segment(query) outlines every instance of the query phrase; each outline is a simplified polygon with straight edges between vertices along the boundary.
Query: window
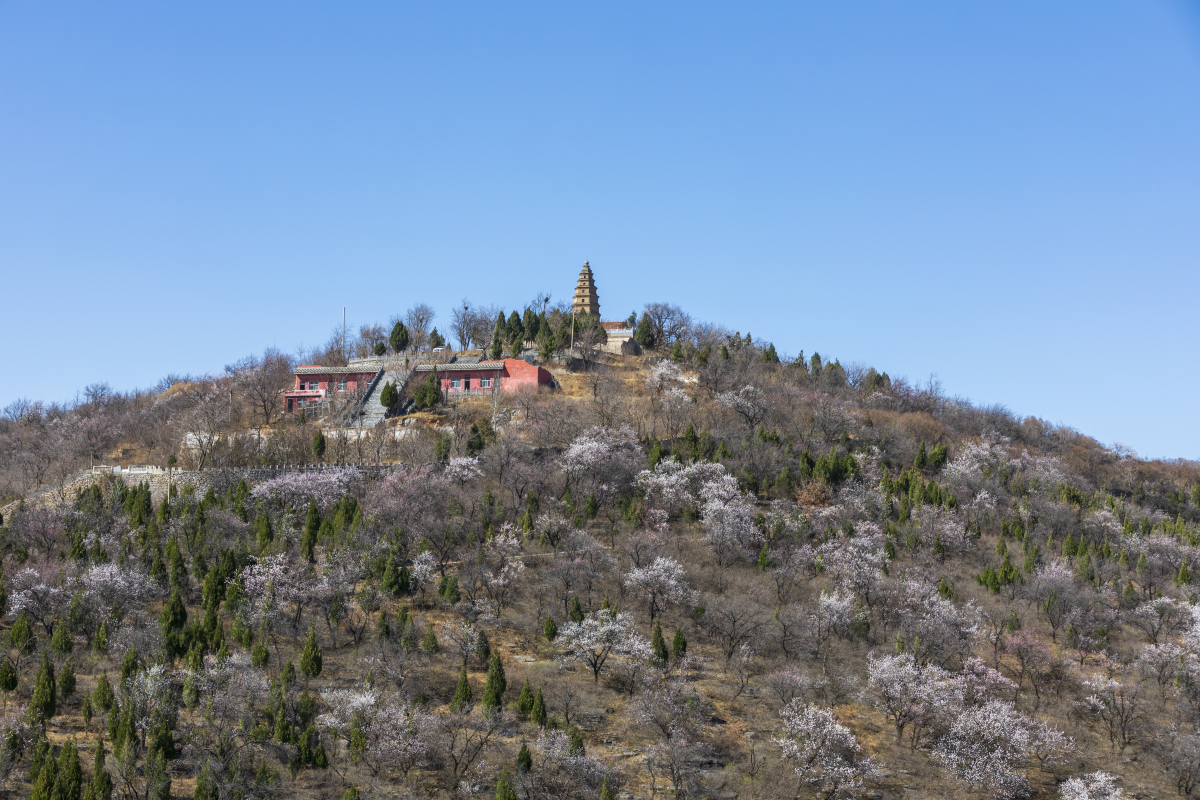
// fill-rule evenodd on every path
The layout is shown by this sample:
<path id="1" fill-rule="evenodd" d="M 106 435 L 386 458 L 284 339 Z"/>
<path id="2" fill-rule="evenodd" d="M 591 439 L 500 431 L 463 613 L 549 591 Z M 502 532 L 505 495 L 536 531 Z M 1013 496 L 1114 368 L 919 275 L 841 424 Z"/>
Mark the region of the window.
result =
<path id="1" fill-rule="evenodd" d="M 450 383 L 450 389 L 460 389 L 461 387 L 462 380 L 458 378 L 451 378 Z"/>
<path id="2" fill-rule="evenodd" d="M 337 389 L 340 393 L 346 391 L 347 382 L 344 380 L 337 382 Z"/>
<path id="3" fill-rule="evenodd" d="M 484 389 L 490 389 L 492 385 L 492 378 L 486 378 L 480 378 L 480 387 Z"/>
<path id="4" fill-rule="evenodd" d="M 319 390 L 319 383 L 316 381 L 310 381 L 307 388 L 311 391 Z"/>

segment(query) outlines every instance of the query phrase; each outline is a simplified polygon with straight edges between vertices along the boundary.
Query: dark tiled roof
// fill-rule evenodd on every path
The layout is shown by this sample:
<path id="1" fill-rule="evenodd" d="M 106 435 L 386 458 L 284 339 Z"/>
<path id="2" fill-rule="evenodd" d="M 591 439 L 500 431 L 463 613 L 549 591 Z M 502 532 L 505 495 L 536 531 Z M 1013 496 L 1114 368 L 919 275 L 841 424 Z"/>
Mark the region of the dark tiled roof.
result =
<path id="1" fill-rule="evenodd" d="M 295 375 L 330 374 L 375 374 L 381 368 L 382 364 L 378 365 L 355 365 L 340 367 L 329 367 L 313 365 L 302 366 L 295 369 Z"/>
<path id="2" fill-rule="evenodd" d="M 500 370 L 504 368 L 504 361 L 485 361 L 476 363 L 464 363 L 458 362 L 454 363 L 434 365 L 430 364 L 423 364 L 416 367 L 416 371 L 421 372 L 429 372 L 435 369 L 439 372 L 462 371 L 481 371 Z"/>

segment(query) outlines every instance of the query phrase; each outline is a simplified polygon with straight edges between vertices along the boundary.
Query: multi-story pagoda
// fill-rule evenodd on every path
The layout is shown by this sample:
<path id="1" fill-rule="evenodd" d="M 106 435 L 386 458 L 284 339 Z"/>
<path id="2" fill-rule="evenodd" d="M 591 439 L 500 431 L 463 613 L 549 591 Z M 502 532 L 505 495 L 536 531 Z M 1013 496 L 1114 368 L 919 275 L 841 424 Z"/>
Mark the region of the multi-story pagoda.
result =
<path id="1" fill-rule="evenodd" d="M 579 276 L 573 299 L 572 310 L 574 314 L 586 313 L 599 319 L 600 309 L 594 278 L 588 262 L 586 260 Z"/>

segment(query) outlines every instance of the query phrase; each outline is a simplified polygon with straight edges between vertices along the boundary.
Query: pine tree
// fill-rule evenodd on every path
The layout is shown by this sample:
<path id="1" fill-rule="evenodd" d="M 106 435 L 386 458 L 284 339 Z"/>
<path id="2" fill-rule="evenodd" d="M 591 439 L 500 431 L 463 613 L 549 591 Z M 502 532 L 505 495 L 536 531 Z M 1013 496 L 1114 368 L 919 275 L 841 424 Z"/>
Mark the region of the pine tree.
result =
<path id="1" fill-rule="evenodd" d="M 914 465 L 916 469 L 920 470 L 925 468 L 928 462 L 925 441 L 921 439 L 918 452 L 914 461 Z"/>
<path id="2" fill-rule="evenodd" d="M 482 701 L 482 706 L 485 712 L 491 712 L 502 707 L 504 693 L 507 689 L 507 682 L 505 673 L 499 654 L 493 653 L 490 660 Z"/>
<path id="3" fill-rule="evenodd" d="M 572 622 L 579 623 L 583 621 L 584 615 L 580 604 L 578 595 L 573 595 L 568 616 L 569 621 Z"/>
<path id="4" fill-rule="evenodd" d="M 687 645 L 687 641 L 681 629 L 677 627 L 674 634 L 672 644 L 672 659 L 677 660 L 686 655 Z"/>
<path id="5" fill-rule="evenodd" d="M 56 682 L 53 667 L 47 654 L 43 651 L 41 664 L 36 679 L 35 688 L 29 706 L 29 712 L 33 721 L 48 720 L 56 714 Z"/>
<path id="6" fill-rule="evenodd" d="M 548 615 L 545 620 L 543 626 L 543 634 L 547 642 L 552 642 L 557 637 L 558 629 L 553 617 Z"/>
<path id="7" fill-rule="evenodd" d="M 29 800 L 53 800 L 54 792 L 57 776 L 57 765 L 47 747 L 44 757 L 36 778 L 33 782 L 33 787 L 29 796 Z"/>
<path id="8" fill-rule="evenodd" d="M 768 544 L 765 541 L 759 553 L 757 561 L 757 568 L 761 571 L 765 571 L 769 568 L 771 560 L 770 557 L 770 552 Z"/>
<path id="9" fill-rule="evenodd" d="M 518 800 L 518 797 L 514 789 L 510 775 L 506 766 L 502 771 L 497 781 L 495 795 L 495 800 Z"/>
<path id="10" fill-rule="evenodd" d="M 33 638 L 33 634 L 32 625 L 23 611 L 22 611 L 15 620 L 9 634 L 9 641 L 11 645 L 19 651 L 23 653 L 27 651 Z"/>
<path id="11" fill-rule="evenodd" d="M 0 691 L 5 692 L 5 705 L 7 702 L 7 696 L 18 687 L 19 677 L 12 663 L 6 656 L 0 664 Z"/>
<path id="12" fill-rule="evenodd" d="M 473 701 L 472 691 L 469 683 L 465 665 L 461 669 L 455 692 L 450 704 L 451 711 L 457 712 L 462 712 L 469 709 Z"/>
<path id="13" fill-rule="evenodd" d="M 474 650 L 474 655 L 477 663 L 482 664 L 489 662 L 492 656 L 492 650 L 489 640 L 485 631 L 479 630 Z"/>
<path id="14" fill-rule="evenodd" d="M 322 653 L 315 637 L 315 627 L 311 624 L 300 660 L 300 671 L 309 679 L 319 676 L 322 671 Z"/>
<path id="15" fill-rule="evenodd" d="M 547 712 L 542 689 L 540 686 L 534 698 L 533 704 L 530 711 L 530 720 L 534 723 L 540 726 L 545 726 L 547 719 Z"/>
<path id="16" fill-rule="evenodd" d="M 780 359 L 772 342 L 762 351 L 761 360 L 763 363 L 776 364 L 780 363 Z"/>
<path id="17" fill-rule="evenodd" d="M 399 397 L 395 385 L 391 382 L 386 382 L 380 394 L 380 402 L 383 407 L 390 409 L 394 407 L 398 401 Z"/>
<path id="18" fill-rule="evenodd" d="M 666 666 L 669 653 L 662 631 L 661 624 L 656 621 L 653 631 L 651 646 L 653 653 L 652 662 L 659 666 Z"/>
<path id="19" fill-rule="evenodd" d="M 605 777 L 602 782 L 599 795 L 599 800 L 616 800 L 616 795 L 615 791 L 611 786 L 609 778 Z"/>
<path id="20" fill-rule="evenodd" d="M 532 768 L 532 757 L 526 743 L 523 741 L 519 752 L 516 761 L 517 770 L 522 773 L 529 773 Z"/>
<path id="21" fill-rule="evenodd" d="M 326 451 L 327 444 L 324 436 L 322 430 L 317 430 L 312 439 L 311 444 L 311 451 L 313 456 L 318 460 L 322 459 Z"/>
<path id="22" fill-rule="evenodd" d="M 676 363 L 681 363 L 684 359 L 683 351 L 680 343 L 676 342 L 673 347 L 671 355 L 671 360 Z"/>
<path id="23" fill-rule="evenodd" d="M 314 500 L 310 500 L 306 515 L 305 524 L 301 542 L 301 552 L 311 563 L 315 561 L 314 551 L 316 543 L 319 537 L 321 522 L 321 517 Z"/>
<path id="24" fill-rule="evenodd" d="M 421 651 L 427 654 L 435 654 L 439 651 L 440 647 L 432 626 L 430 626 L 427 630 L 425 635 L 421 643 Z"/>

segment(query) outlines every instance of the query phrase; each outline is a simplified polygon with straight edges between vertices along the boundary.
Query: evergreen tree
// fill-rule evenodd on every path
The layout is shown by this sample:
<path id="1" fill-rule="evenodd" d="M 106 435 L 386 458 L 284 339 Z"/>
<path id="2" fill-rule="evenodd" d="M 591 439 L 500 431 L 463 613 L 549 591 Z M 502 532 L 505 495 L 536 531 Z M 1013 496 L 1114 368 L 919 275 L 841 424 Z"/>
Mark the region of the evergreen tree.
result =
<path id="1" fill-rule="evenodd" d="M 56 626 L 50 644 L 51 650 L 56 656 L 64 657 L 70 654 L 74 648 L 73 636 L 71 635 L 69 622 L 66 620 L 60 620 Z"/>
<path id="2" fill-rule="evenodd" d="M 421 651 L 427 654 L 435 654 L 439 651 L 440 647 L 432 626 L 430 626 L 427 630 L 425 635 L 421 643 Z"/>
<path id="3" fill-rule="evenodd" d="M 76 677 L 72 661 L 68 659 L 64 664 L 61 670 L 58 684 L 58 688 L 61 698 L 66 699 L 73 695 L 76 689 Z"/>
<path id="4" fill-rule="evenodd" d="M 681 629 L 677 627 L 674 634 L 672 644 L 672 655 L 673 659 L 678 660 L 686 655 L 687 645 L 687 641 Z"/>
<path id="5" fill-rule="evenodd" d="M 97 685 L 93 693 L 93 700 L 96 707 L 106 713 L 112 709 L 115 697 L 106 672 L 99 677 Z"/>
<path id="6" fill-rule="evenodd" d="M 773 343 L 768 345 L 768 347 L 762 351 L 761 359 L 763 363 L 779 364 L 780 360 Z"/>
<path id="7" fill-rule="evenodd" d="M 528 679 L 529 678 L 525 678 L 520 692 L 516 704 L 518 712 L 524 716 L 528 716 L 532 710 L 534 698 Z"/>
<path id="8" fill-rule="evenodd" d="M 111 800 L 113 792 L 113 786 L 112 779 L 105 766 L 105 756 L 102 738 L 97 738 L 96 751 L 91 788 L 93 800 Z"/>
<path id="9" fill-rule="evenodd" d="M 547 642 L 552 642 L 556 638 L 558 631 L 557 626 L 552 616 L 547 615 L 543 625 L 543 634 Z"/>
<path id="10" fill-rule="evenodd" d="M 445 343 L 445 339 L 438 331 L 436 327 L 435 327 L 430 334 L 429 339 L 429 344 L 430 348 L 444 347 Z"/>
<path id="11" fill-rule="evenodd" d="M 64 744 L 57 763 L 57 775 L 53 795 L 54 800 L 80 800 L 83 784 L 83 779 L 81 766 L 76 745 L 73 739 L 68 739 Z"/>
<path id="12" fill-rule="evenodd" d="M 187 621 L 188 615 L 177 587 L 172 592 L 159 615 L 160 628 L 165 644 L 172 653 L 178 654 L 183 649 L 180 634 Z"/>
<path id="13" fill-rule="evenodd" d="M 389 337 L 389 343 L 394 353 L 400 353 L 406 350 L 409 344 L 410 337 L 407 329 L 402 322 L 397 321 Z"/>
<path id="14" fill-rule="evenodd" d="M 481 665 L 488 662 L 492 657 L 492 649 L 490 645 L 490 641 L 485 631 L 479 630 L 474 650 L 474 655 L 477 662 Z"/>
<path id="15" fill-rule="evenodd" d="M 568 616 L 569 621 L 572 622 L 579 623 L 583 621 L 584 615 L 580 603 L 578 595 L 573 595 Z"/>
<path id="16" fill-rule="evenodd" d="M 0 664 L 0 691 L 5 692 L 5 705 L 7 702 L 7 695 L 14 691 L 18 687 L 19 677 L 12 663 L 6 656 Z"/>
<path id="17" fill-rule="evenodd" d="M 486 713 L 502 708 L 503 696 L 507 688 L 507 682 L 505 673 L 499 654 L 493 653 L 490 660 L 482 701 L 482 706 Z"/>
<path id="18" fill-rule="evenodd" d="M 924 440 L 920 441 L 919 449 L 914 461 L 914 466 L 916 469 L 921 470 L 925 468 L 928 462 L 926 447 Z"/>
<path id="19" fill-rule="evenodd" d="M 522 321 L 515 310 L 511 314 L 505 326 L 505 339 L 510 342 L 523 342 L 525 337 L 525 333 Z"/>
<path id="20" fill-rule="evenodd" d="M 530 713 L 530 720 L 534 723 L 540 726 L 545 726 L 547 719 L 547 712 L 542 689 L 540 686 L 534 698 Z"/>
<path id="21" fill-rule="evenodd" d="M 465 665 L 461 668 L 455 692 L 450 704 L 451 711 L 457 712 L 462 712 L 469 709 L 473 701 L 473 697 L 471 688 L 468 679 Z"/>
<path id="22" fill-rule="evenodd" d="M 321 517 L 318 511 L 314 500 L 310 500 L 306 516 L 305 524 L 301 542 L 301 553 L 312 564 L 315 560 L 315 545 L 319 537 L 321 522 Z"/>
<path id="23" fill-rule="evenodd" d="M 669 653 L 662 631 L 661 624 L 656 622 L 653 630 L 651 646 L 653 654 L 652 658 L 652 662 L 659 666 L 666 666 Z"/>
<path id="24" fill-rule="evenodd" d="M 671 360 L 676 363 L 681 363 L 684 359 L 683 351 L 680 343 L 676 342 L 673 347 L 671 355 Z"/>
<path id="25" fill-rule="evenodd" d="M 33 786 L 28 800 L 53 800 L 57 774 L 57 765 L 50 752 L 47 744 L 46 751 L 36 777 L 32 782 Z"/>
<path id="26" fill-rule="evenodd" d="M 257 543 L 260 550 L 265 549 L 270 545 L 273 540 L 274 536 L 269 515 L 264 509 L 256 517 L 254 529 Z"/>
<path id="27" fill-rule="evenodd" d="M 651 323 L 647 314 L 644 313 L 639 322 L 633 336 L 634 341 L 640 346 L 647 349 L 653 347 L 654 343 L 654 338 Z"/>
<path id="28" fill-rule="evenodd" d="M 311 451 L 313 456 L 318 460 L 322 459 L 326 451 L 326 441 L 322 431 L 318 429 L 311 440 Z"/>
<path id="29" fill-rule="evenodd" d="M 511 777 L 506 766 L 502 771 L 497 781 L 495 795 L 495 800 L 518 800 L 518 797 L 513 786 Z"/>
<path id="30" fill-rule="evenodd" d="M 602 782 L 600 789 L 599 800 L 616 800 L 616 794 L 610 783 L 609 777 L 605 777 Z"/>
<path id="31" fill-rule="evenodd" d="M 517 770 L 522 773 L 529 773 L 532 768 L 532 757 L 526 743 L 523 741 L 519 752 L 516 761 Z"/>
<path id="32" fill-rule="evenodd" d="M 374 346 L 373 351 L 374 355 L 378 357 L 383 356 L 386 352 L 386 344 L 383 342 L 379 342 Z"/>
<path id="33" fill-rule="evenodd" d="M 47 654 L 43 652 L 41 665 L 37 674 L 34 692 L 28 708 L 32 721 L 48 720 L 56 714 L 56 682 L 53 667 Z"/>
<path id="34" fill-rule="evenodd" d="M 381 391 L 380 396 L 380 402 L 383 407 L 390 409 L 394 407 L 399 399 L 397 390 L 393 382 L 387 382 Z"/>
<path id="35" fill-rule="evenodd" d="M 322 653 L 315 637 L 315 627 L 311 624 L 300 660 L 300 670 L 309 679 L 319 676 L 322 671 Z"/>
<path id="36" fill-rule="evenodd" d="M 9 634 L 9 643 L 21 653 L 27 652 L 30 648 L 34 635 L 31 623 L 23 611 L 17 615 Z"/>

